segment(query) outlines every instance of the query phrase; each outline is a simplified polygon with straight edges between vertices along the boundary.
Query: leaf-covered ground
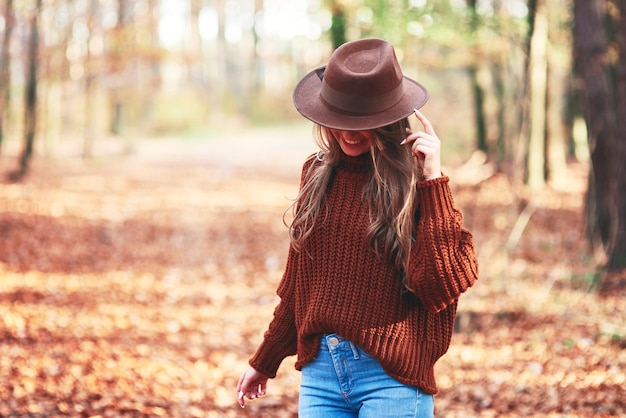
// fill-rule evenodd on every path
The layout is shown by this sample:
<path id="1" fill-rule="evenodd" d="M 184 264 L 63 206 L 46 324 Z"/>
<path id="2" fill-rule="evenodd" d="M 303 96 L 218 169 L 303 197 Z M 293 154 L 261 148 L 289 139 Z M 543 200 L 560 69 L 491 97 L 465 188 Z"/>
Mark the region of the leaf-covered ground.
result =
<path id="1" fill-rule="evenodd" d="M 53 159 L 37 158 L 29 177 L 21 184 L 0 183 L 0 417 L 236 417 L 296 417 L 299 374 L 293 368 L 293 359 L 286 359 L 265 398 L 249 403 L 243 411 L 236 404 L 235 385 L 271 317 L 288 244 L 282 215 L 297 191 L 300 164 L 311 149 L 306 128 L 296 140 L 292 131 L 248 133 L 247 137 L 220 141 L 140 143 L 132 156 L 116 156 L 109 152 L 86 162 L 70 154 Z M 456 201 L 475 236 L 481 264 L 481 280 L 461 300 L 457 330 L 450 350 L 436 368 L 440 392 L 436 398 L 437 417 L 597 417 L 626 415 L 626 291 L 614 288 L 600 295 L 594 286 L 601 277 L 595 273 L 594 258 L 584 243 L 582 219 L 584 167 L 572 164 L 569 183 L 532 196 L 516 191 L 501 174 L 474 186 L 453 185 Z M 4 156 L 0 168 L 6 170 L 15 160 Z M 625 274 L 608 278 L 618 283 Z"/>

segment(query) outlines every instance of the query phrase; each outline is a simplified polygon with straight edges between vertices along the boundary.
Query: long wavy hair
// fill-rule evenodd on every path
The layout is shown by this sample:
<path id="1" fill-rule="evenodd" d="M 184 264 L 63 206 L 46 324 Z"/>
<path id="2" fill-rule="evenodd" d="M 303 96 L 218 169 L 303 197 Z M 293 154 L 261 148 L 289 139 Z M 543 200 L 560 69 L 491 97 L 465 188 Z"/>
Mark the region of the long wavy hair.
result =
<path id="1" fill-rule="evenodd" d="M 386 258 L 402 274 L 404 283 L 411 246 L 414 239 L 415 225 L 417 221 L 416 181 L 422 176 L 414 159 L 409 145 L 401 145 L 402 140 L 407 137 L 408 119 L 405 118 L 397 122 L 374 130 L 375 134 L 371 145 L 370 152 L 373 164 L 373 175 L 364 187 L 363 196 L 369 207 L 370 221 L 367 232 L 370 245 L 377 256 Z M 294 248 L 299 251 L 306 247 L 306 242 L 325 207 L 324 196 L 333 175 L 334 170 L 341 160 L 342 151 L 338 141 L 329 129 L 314 124 L 314 136 L 321 150 L 309 166 L 308 172 L 304 174 L 304 180 L 299 195 L 291 207 L 293 219 L 289 227 L 291 242 Z"/>

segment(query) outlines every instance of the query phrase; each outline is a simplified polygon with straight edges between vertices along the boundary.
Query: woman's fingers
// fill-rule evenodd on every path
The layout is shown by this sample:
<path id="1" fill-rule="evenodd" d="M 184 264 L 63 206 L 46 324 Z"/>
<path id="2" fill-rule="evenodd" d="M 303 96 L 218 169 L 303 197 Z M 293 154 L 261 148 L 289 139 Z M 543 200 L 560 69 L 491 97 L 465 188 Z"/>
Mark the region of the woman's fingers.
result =
<path id="1" fill-rule="evenodd" d="M 429 134 L 425 132 L 418 132 L 414 133 L 407 129 L 407 133 L 408 135 L 406 139 L 402 141 L 401 145 L 412 143 L 412 147 L 414 151 L 420 151 L 428 155 L 439 152 L 440 142 L 438 138 Z"/>
<path id="2" fill-rule="evenodd" d="M 423 126 L 425 132 L 436 137 L 436 134 L 433 127 L 431 123 L 419 110 L 415 109 L 414 110 L 414 114 L 415 114 L 417 118 Z"/>
<path id="3" fill-rule="evenodd" d="M 440 151 L 440 141 L 435 132 L 431 123 L 422 113 L 415 109 L 414 111 L 416 116 L 424 128 L 424 131 L 414 132 L 407 128 L 407 138 L 401 144 L 411 144 L 412 153 L 417 159 L 418 164 L 421 166 L 424 178 L 429 179 L 439 178 L 441 174 Z"/>
<path id="4" fill-rule="evenodd" d="M 245 407 L 245 398 L 251 399 L 255 399 L 266 394 L 268 377 L 258 372 L 254 369 L 250 367 L 244 372 L 240 378 L 236 388 L 237 394 L 237 402 L 242 408 Z"/>

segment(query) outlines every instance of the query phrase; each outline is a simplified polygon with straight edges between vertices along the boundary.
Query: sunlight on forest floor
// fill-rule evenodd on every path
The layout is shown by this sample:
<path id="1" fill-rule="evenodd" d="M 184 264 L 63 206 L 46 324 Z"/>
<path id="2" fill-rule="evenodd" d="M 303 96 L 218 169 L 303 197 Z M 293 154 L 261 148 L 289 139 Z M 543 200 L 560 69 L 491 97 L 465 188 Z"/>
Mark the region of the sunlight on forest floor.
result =
<path id="1" fill-rule="evenodd" d="M 164 142 L 146 152 L 124 157 L 110 156 L 83 162 L 73 157 L 37 160 L 24 184 L 0 183 L 0 374 L 7 383 L 0 386 L 0 416 L 35 416 L 296 417 L 299 376 L 290 357 L 281 367 L 278 378 L 270 382 L 270 395 L 241 409 L 236 405 L 235 386 L 272 315 L 288 242 L 282 216 L 297 191 L 300 165 L 310 150 L 288 145 L 281 149 L 280 142 L 292 140 L 287 132 L 281 140 L 234 154 L 224 152 L 232 143 L 196 144 L 185 151 L 185 145 Z M 437 417 L 560 417 L 615 416 L 626 413 L 624 393 L 626 362 L 626 300 L 623 290 L 602 296 L 591 290 L 598 278 L 583 239 L 582 214 L 584 167 L 571 165 L 571 186 L 526 197 L 529 218 L 518 239 L 512 234 L 523 210 L 505 176 L 498 175 L 474 186 L 453 185 L 456 201 L 475 237 L 481 264 L 481 280 L 461 299 L 457 329 L 450 350 L 436 368 L 440 390 L 436 400 Z M 255 139 L 242 139 L 237 146 L 250 146 Z M 5 156 L 0 162 L 3 169 L 14 162 Z"/>

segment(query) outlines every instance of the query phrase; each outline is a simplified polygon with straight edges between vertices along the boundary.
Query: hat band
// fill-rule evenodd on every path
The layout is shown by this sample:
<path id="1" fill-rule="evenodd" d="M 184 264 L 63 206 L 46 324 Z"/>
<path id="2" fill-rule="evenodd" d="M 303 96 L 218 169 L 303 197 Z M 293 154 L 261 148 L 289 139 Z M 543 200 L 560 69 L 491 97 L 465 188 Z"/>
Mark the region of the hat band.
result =
<path id="1" fill-rule="evenodd" d="M 403 96 L 403 83 L 401 82 L 393 89 L 386 93 L 370 97 L 350 95 L 333 89 L 328 83 L 322 82 L 320 93 L 321 98 L 325 104 L 332 108 L 336 109 L 343 112 L 359 115 L 375 114 L 383 111 L 391 107 L 400 101 Z"/>

